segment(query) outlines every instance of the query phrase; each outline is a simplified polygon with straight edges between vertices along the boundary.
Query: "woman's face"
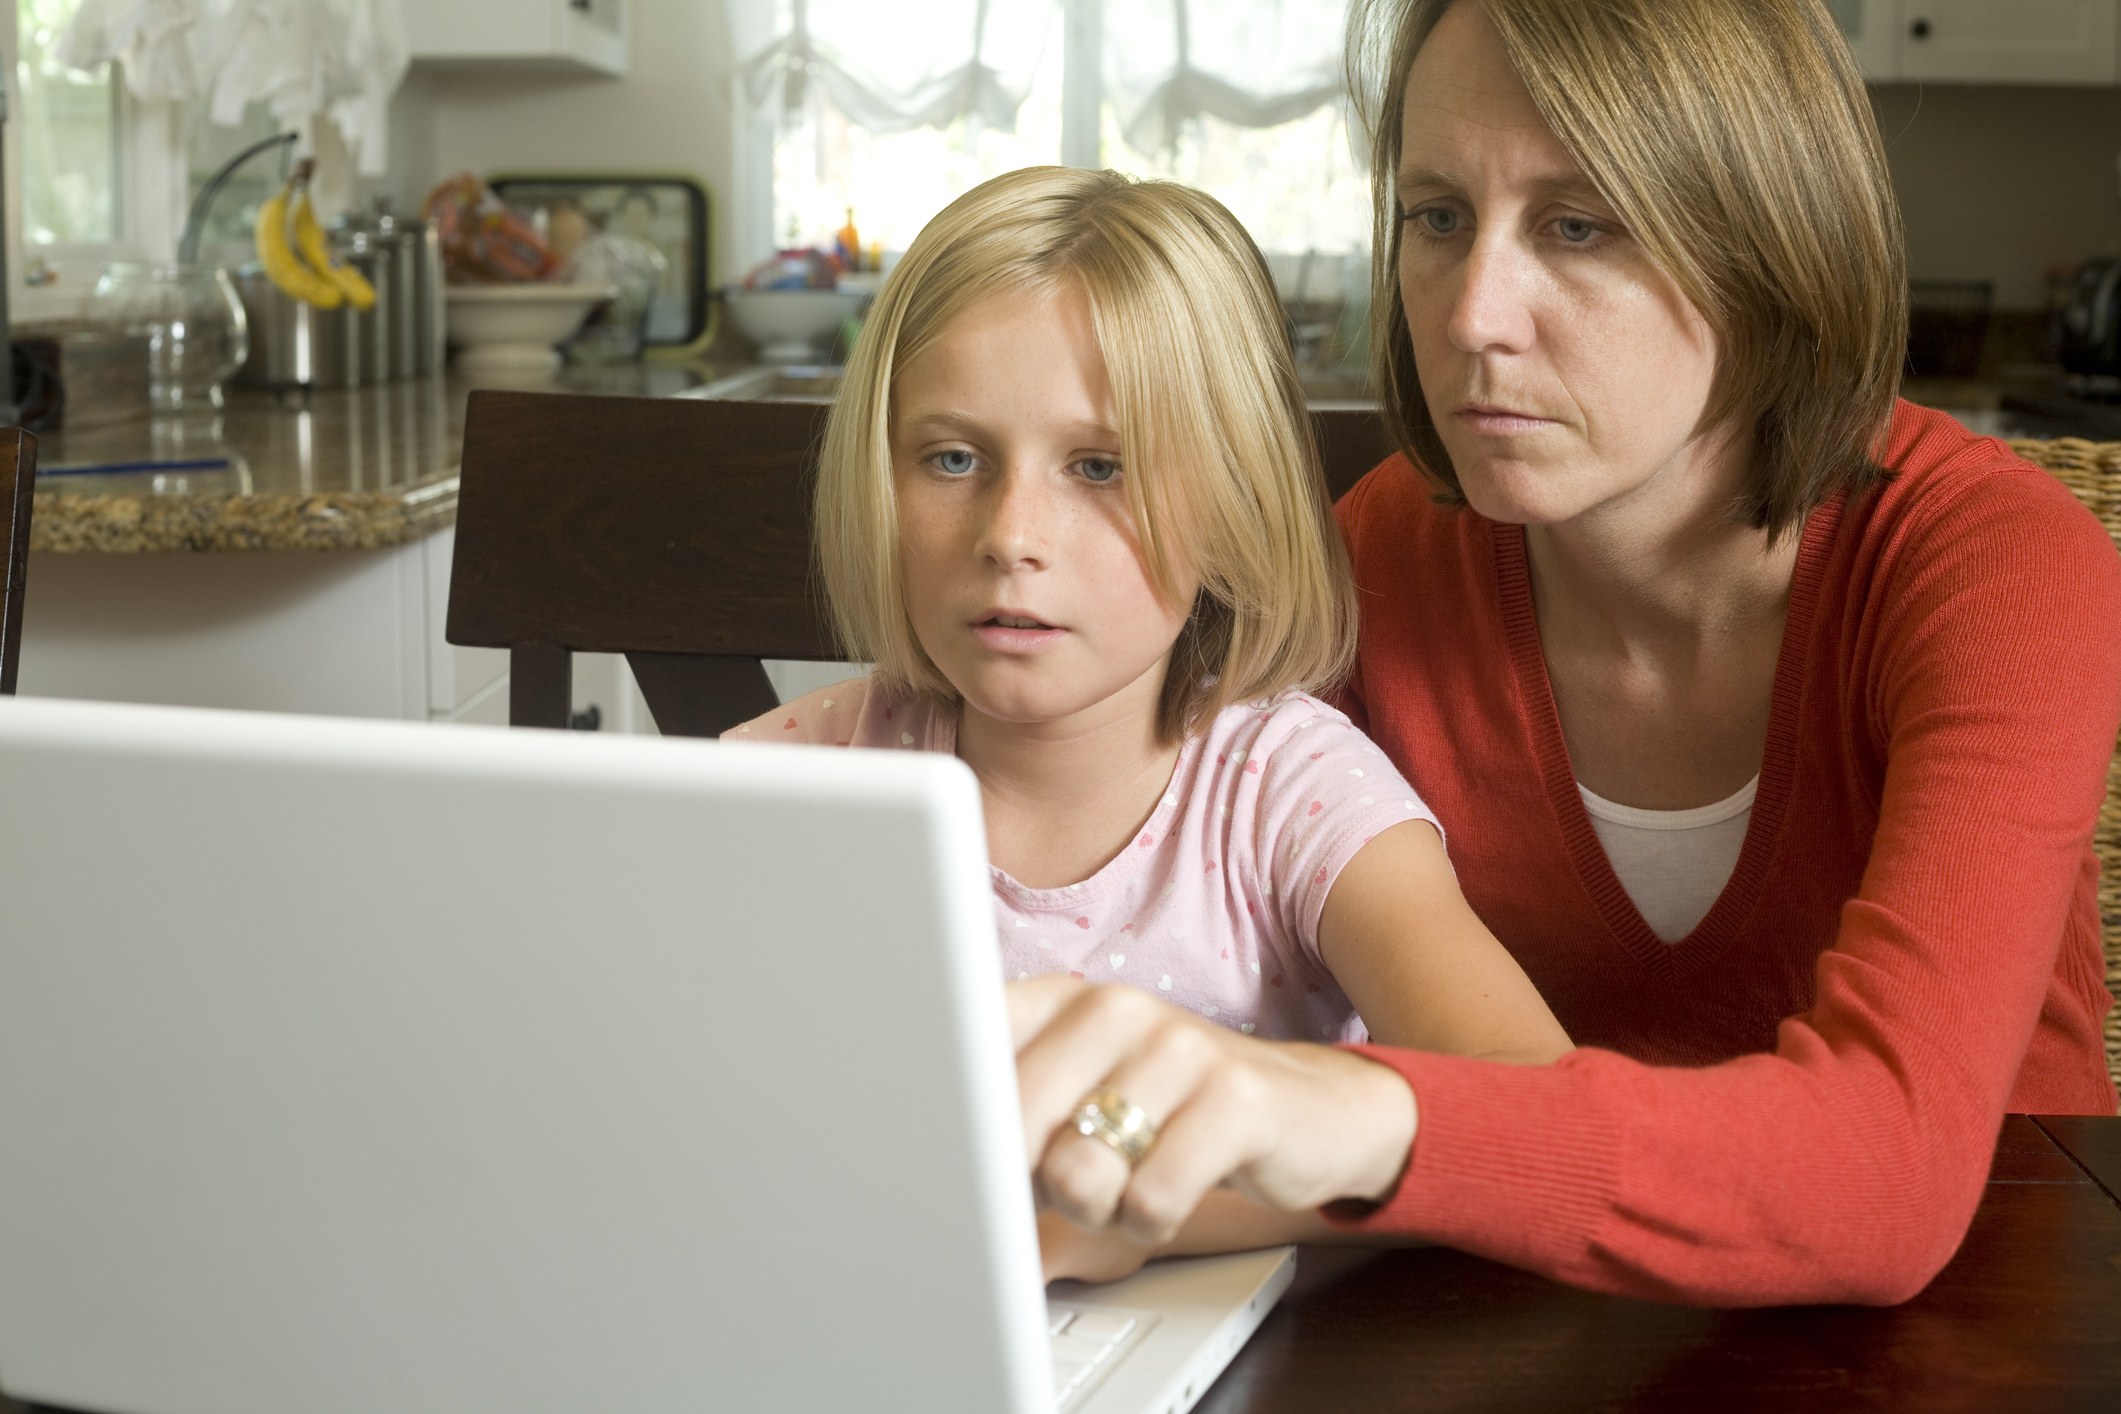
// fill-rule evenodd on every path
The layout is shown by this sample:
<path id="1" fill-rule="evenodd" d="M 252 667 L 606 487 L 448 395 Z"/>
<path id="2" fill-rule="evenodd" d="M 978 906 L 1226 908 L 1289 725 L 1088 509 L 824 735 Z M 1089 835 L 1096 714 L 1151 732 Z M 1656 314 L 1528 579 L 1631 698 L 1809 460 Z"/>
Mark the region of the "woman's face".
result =
<path id="1" fill-rule="evenodd" d="M 1398 277 L 1424 398 L 1472 508 L 1503 523 L 1555 524 L 1636 507 L 1666 507 L 1679 514 L 1735 493 L 1734 471 L 1713 440 L 1695 435 L 1715 378 L 1718 346 L 1706 323 L 1621 224 L 1542 117 L 1480 6 L 1461 2 L 1446 12 L 1417 56 L 1409 77 L 1397 185 L 1403 222 Z"/>

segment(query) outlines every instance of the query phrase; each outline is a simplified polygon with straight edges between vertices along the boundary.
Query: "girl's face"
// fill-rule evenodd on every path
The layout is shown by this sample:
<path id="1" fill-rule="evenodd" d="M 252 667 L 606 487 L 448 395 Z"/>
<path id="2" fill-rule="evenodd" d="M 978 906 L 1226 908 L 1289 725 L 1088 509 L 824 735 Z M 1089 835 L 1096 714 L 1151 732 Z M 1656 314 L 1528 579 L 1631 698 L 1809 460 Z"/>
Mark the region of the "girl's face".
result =
<path id="1" fill-rule="evenodd" d="M 1150 577 L 1132 520 L 1109 384 L 1085 297 L 1066 283 L 1054 293 L 1005 292 L 961 312 L 936 341 L 900 368 L 893 387 L 891 445 L 906 604 L 920 644 L 976 714 L 1014 724 L 1097 728 L 1136 713 L 1154 713 L 1171 647 L 1185 621 L 1195 588 L 1189 578 L 1175 604 L 1159 594 Z"/>
<path id="2" fill-rule="evenodd" d="M 1704 320 L 1623 226 L 1544 120 L 1479 4 L 1459 3 L 1446 12 L 1422 48 L 1409 74 L 1397 184 L 1402 219 L 1399 284 L 1425 401 L 1472 506 L 1492 520 L 1551 525 L 1603 507 L 1726 499 L 1735 489 L 1718 440 L 1695 435 L 1715 379 L 1718 345 Z"/>

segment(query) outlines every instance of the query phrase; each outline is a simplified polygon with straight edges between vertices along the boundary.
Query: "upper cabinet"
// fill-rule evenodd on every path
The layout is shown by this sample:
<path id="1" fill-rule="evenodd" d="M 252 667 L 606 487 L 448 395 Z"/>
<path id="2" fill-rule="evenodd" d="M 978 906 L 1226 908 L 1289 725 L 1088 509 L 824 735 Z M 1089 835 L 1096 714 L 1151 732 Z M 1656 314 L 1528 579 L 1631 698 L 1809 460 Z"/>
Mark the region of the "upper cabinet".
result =
<path id="1" fill-rule="evenodd" d="M 1882 81 L 2110 85 L 2121 81 L 2120 27 L 2121 0 L 1827 0 L 1868 79 Z"/>
<path id="2" fill-rule="evenodd" d="M 627 68 L 627 0 L 450 0 L 446 3 L 420 3 L 404 7 L 412 59 L 536 69 L 589 71 L 620 76 Z"/>

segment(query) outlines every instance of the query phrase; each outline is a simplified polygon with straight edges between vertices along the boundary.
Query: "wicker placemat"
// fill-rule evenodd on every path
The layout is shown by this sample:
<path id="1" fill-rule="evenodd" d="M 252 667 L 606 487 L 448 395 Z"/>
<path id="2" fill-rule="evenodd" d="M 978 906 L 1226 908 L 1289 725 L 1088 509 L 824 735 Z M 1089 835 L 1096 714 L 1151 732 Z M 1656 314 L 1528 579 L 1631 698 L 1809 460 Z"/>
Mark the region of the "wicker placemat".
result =
<path id="1" fill-rule="evenodd" d="M 2121 442 L 2095 442 L 2067 437 L 2054 440 L 2013 440 L 2009 444 L 2014 453 L 2052 472 L 2097 518 L 2121 547 Z M 2108 990 L 2121 998 L 2121 755 L 2109 764 L 2106 796 L 2101 808 L 2094 841 L 2101 872 L 2098 893 Z M 2121 1086 L 2121 1005 L 2109 1012 L 2104 1031 L 2109 1069 Z"/>

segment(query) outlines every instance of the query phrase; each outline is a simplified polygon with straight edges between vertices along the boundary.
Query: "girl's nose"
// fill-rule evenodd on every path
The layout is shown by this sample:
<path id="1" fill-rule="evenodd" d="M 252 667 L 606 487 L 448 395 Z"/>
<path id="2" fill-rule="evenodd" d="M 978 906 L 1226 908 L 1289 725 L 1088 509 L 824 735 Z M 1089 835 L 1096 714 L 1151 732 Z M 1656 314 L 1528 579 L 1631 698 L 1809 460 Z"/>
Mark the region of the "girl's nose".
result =
<path id="1" fill-rule="evenodd" d="M 1010 465 L 996 477 L 983 501 L 977 552 L 1003 569 L 1043 566 L 1049 555 L 1054 507 L 1045 478 Z"/>
<path id="2" fill-rule="evenodd" d="M 1538 274 L 1529 255 L 1507 240 L 1475 240 L 1458 271 L 1458 285 L 1447 330 L 1454 346 L 1467 353 L 1523 353 L 1531 347 L 1535 334 L 1530 295 Z"/>

